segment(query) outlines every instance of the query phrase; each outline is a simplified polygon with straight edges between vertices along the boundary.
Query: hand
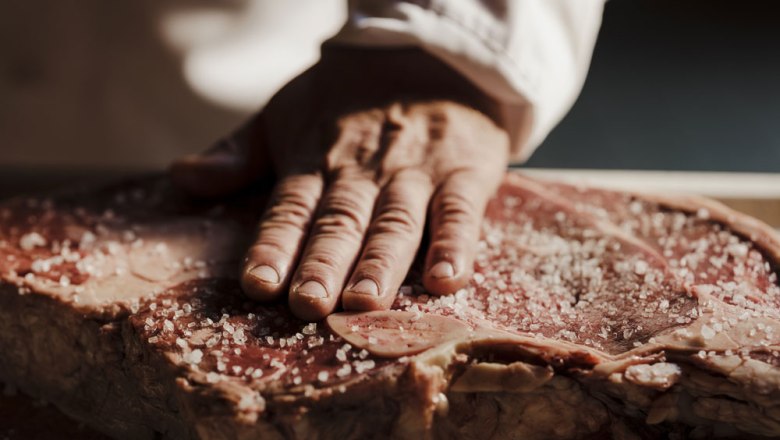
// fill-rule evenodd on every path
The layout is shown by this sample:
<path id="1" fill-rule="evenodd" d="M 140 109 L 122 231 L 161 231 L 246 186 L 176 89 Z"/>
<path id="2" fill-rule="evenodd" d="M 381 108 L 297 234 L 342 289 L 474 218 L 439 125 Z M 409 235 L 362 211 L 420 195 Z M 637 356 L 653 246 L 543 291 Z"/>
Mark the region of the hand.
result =
<path id="1" fill-rule="evenodd" d="M 254 120 L 205 154 L 181 159 L 172 166 L 172 175 L 179 185 L 198 195 L 217 196 L 240 188 L 265 175 L 275 175 L 277 181 L 273 197 L 259 225 L 257 238 L 247 253 L 240 280 L 246 295 L 257 300 L 271 300 L 289 291 L 290 309 L 303 320 L 318 320 L 333 312 L 340 301 L 346 310 L 372 310 L 389 308 L 420 247 L 426 221 L 430 228 L 431 245 L 427 252 L 423 282 L 430 294 L 449 294 L 464 286 L 471 274 L 485 205 L 500 183 L 508 161 L 508 138 L 495 121 L 495 104 L 471 84 L 441 62 L 419 50 L 377 50 L 326 48 L 320 62 L 285 86 Z"/>

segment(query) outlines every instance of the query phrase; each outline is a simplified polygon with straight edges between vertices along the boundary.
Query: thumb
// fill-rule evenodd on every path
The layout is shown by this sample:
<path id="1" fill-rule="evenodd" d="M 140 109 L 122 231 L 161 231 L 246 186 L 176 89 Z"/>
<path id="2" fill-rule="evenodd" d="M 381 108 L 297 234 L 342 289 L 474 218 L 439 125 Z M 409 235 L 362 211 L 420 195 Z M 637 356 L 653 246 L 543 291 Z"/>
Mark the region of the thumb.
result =
<path id="1" fill-rule="evenodd" d="M 201 153 L 185 156 L 176 160 L 170 167 L 170 174 L 174 184 L 192 195 L 203 197 L 217 197 L 233 193 L 270 174 L 272 170 L 262 123 L 262 114 L 253 118 L 230 135 L 222 139 L 210 148 Z"/>

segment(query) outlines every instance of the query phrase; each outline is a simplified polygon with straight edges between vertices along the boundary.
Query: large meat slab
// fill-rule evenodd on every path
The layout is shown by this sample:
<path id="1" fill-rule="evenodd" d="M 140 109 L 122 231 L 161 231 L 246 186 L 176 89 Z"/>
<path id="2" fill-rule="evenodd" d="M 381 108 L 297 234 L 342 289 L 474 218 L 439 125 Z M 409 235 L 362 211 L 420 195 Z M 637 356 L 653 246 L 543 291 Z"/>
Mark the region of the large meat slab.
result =
<path id="1" fill-rule="evenodd" d="M 780 294 L 776 272 L 780 241 L 769 227 L 706 199 L 642 196 L 539 181 L 511 174 L 489 206 L 471 284 L 451 296 L 435 297 L 426 293 L 414 268 L 390 311 L 334 315 L 317 324 L 298 321 L 283 302 L 260 305 L 244 298 L 235 279 L 241 257 L 265 198 L 245 195 L 217 204 L 192 202 L 174 191 L 164 178 L 149 178 L 101 189 L 10 200 L 0 207 L 0 380 L 53 403 L 72 417 L 116 438 L 426 438 L 522 439 L 771 437 L 780 435 Z"/>

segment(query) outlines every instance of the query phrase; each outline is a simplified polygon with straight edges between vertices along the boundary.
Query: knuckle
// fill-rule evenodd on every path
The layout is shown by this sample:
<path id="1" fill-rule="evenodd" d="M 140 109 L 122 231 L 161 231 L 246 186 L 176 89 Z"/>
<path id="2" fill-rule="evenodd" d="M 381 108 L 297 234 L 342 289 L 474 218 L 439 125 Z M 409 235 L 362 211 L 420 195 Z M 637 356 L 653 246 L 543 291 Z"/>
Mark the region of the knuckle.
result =
<path id="1" fill-rule="evenodd" d="M 368 156 L 378 149 L 378 143 L 382 126 L 377 117 L 369 113 L 358 113 L 339 118 L 334 125 L 334 137 L 333 146 L 326 158 L 326 162 L 328 170 L 334 170 L 345 163 L 363 163 L 352 156 Z"/>
<path id="2" fill-rule="evenodd" d="M 428 135 L 430 139 L 434 141 L 441 140 L 445 138 L 447 134 L 447 129 L 448 127 L 446 123 L 430 122 L 428 129 Z"/>
<path id="3" fill-rule="evenodd" d="M 352 157 L 348 160 L 342 160 L 341 153 L 333 152 L 332 158 L 329 154 L 329 161 L 334 163 L 328 165 L 329 177 L 332 182 L 332 187 L 343 191 L 352 192 L 356 191 L 358 186 L 370 182 L 371 173 L 369 172 Z M 351 156 L 354 156 L 354 152 L 350 152 Z"/>
<path id="4" fill-rule="evenodd" d="M 363 222 L 355 216 L 351 214 L 339 213 L 326 213 L 318 218 L 315 222 L 313 230 L 313 234 L 317 236 L 334 236 L 349 240 L 361 240 L 364 233 L 364 229 Z"/>
<path id="5" fill-rule="evenodd" d="M 398 260 L 398 254 L 389 245 L 377 245 L 366 248 L 361 260 L 361 272 L 370 271 L 376 269 L 386 270 L 396 266 L 395 264 Z"/>
<path id="6" fill-rule="evenodd" d="M 369 203 L 366 197 L 362 197 L 354 191 L 336 191 L 328 199 L 324 205 L 315 223 L 314 230 L 315 234 L 347 234 L 351 237 L 357 237 L 362 239 L 368 220 L 366 205 Z"/>
<path id="7" fill-rule="evenodd" d="M 338 133 L 350 132 L 355 125 L 355 121 L 354 116 L 350 115 L 345 115 L 337 117 L 334 124 Z"/>
<path id="8" fill-rule="evenodd" d="M 371 232 L 377 234 L 383 234 L 387 233 L 391 234 L 408 235 L 415 234 L 422 228 L 415 215 L 408 206 L 398 203 L 389 206 L 377 216 L 371 229 Z"/>
<path id="9" fill-rule="evenodd" d="M 263 259 L 272 254 L 281 254 L 285 255 L 289 252 L 284 241 L 277 236 L 273 236 L 261 235 L 247 253 L 248 257 L 248 260 L 256 260 Z"/>
<path id="10" fill-rule="evenodd" d="M 328 199 L 323 208 L 323 214 L 343 215 L 355 217 L 359 217 L 359 213 L 363 211 L 365 204 L 365 202 L 358 192 L 350 189 L 343 188 L 338 188 Z"/>
<path id="11" fill-rule="evenodd" d="M 261 230 L 266 229 L 280 227 L 284 228 L 289 227 L 296 229 L 304 229 L 308 224 L 311 214 L 316 207 L 317 197 L 298 184 L 290 184 L 283 187 L 278 190 L 261 222 Z"/>
<path id="12" fill-rule="evenodd" d="M 434 182 L 431 173 L 420 167 L 416 166 L 412 166 L 410 167 L 406 167 L 399 170 L 392 174 L 389 180 L 401 182 L 407 182 L 412 185 L 416 190 L 425 187 L 432 187 Z M 395 192 L 390 192 L 390 196 L 396 194 Z"/>
<path id="13" fill-rule="evenodd" d="M 315 252 L 306 256 L 306 258 L 302 261 L 298 270 L 297 277 L 303 279 L 315 277 L 319 279 L 324 277 L 326 273 L 332 273 L 337 271 L 341 266 L 342 259 L 336 255 L 324 252 Z"/>
<path id="14" fill-rule="evenodd" d="M 279 188 L 261 221 L 259 228 L 260 234 L 270 234 L 277 230 L 292 230 L 298 232 L 302 232 L 306 230 L 310 222 L 312 213 L 316 207 L 317 201 L 316 191 L 307 190 L 300 182 L 295 181 Z"/>
<path id="15" fill-rule="evenodd" d="M 274 199 L 274 202 L 279 205 L 286 205 L 297 206 L 303 209 L 310 210 L 315 206 L 317 201 L 315 196 L 312 194 L 319 192 L 309 190 L 315 183 L 294 182 L 294 184 L 287 185 L 279 189 Z"/>
<path id="16" fill-rule="evenodd" d="M 456 109 L 449 105 L 438 105 L 428 111 L 427 117 L 428 121 L 428 133 L 431 139 L 436 140 L 440 140 L 446 137 L 456 125 L 457 118 Z"/>
<path id="17" fill-rule="evenodd" d="M 455 192 L 447 192 L 438 197 L 435 204 L 435 211 L 437 215 L 442 223 L 468 224 L 476 222 L 478 217 L 478 210 L 475 202 L 462 194 Z"/>
<path id="18" fill-rule="evenodd" d="M 328 151 L 324 158 L 324 167 L 327 176 L 332 177 L 337 174 L 343 154 L 340 150 L 334 149 Z"/>
<path id="19" fill-rule="evenodd" d="M 299 230 L 304 230 L 308 224 L 311 212 L 308 208 L 293 204 L 283 204 L 272 207 L 268 212 L 266 216 L 262 221 L 260 227 L 261 232 L 266 230 L 279 228 Z"/>
<path id="20" fill-rule="evenodd" d="M 449 125 L 454 117 L 452 109 L 448 106 L 444 106 L 438 105 L 433 107 L 428 110 L 428 120 L 430 124 Z"/>

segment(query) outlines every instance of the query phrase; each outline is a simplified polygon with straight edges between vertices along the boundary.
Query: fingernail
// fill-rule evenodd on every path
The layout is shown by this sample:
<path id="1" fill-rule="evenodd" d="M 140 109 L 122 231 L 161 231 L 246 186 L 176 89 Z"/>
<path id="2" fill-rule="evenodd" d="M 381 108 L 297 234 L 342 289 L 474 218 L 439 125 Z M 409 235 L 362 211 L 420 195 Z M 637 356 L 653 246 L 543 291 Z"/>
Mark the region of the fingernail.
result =
<path id="1" fill-rule="evenodd" d="M 261 281 L 266 283 L 277 284 L 280 282 L 280 278 L 279 274 L 275 269 L 270 266 L 266 265 L 263 265 L 252 268 L 249 272 L 249 274 Z"/>
<path id="2" fill-rule="evenodd" d="M 379 296 L 379 290 L 378 286 L 376 282 L 370 279 L 362 279 L 354 285 L 352 287 L 349 291 L 356 293 L 375 296 Z"/>
<path id="3" fill-rule="evenodd" d="M 454 268 L 449 262 L 443 261 L 436 264 L 430 268 L 429 273 L 433 278 L 450 278 L 454 276 Z"/>
<path id="4" fill-rule="evenodd" d="M 327 291 L 323 285 L 319 282 L 312 280 L 303 283 L 296 289 L 296 293 L 313 298 L 324 298 L 328 297 Z"/>

